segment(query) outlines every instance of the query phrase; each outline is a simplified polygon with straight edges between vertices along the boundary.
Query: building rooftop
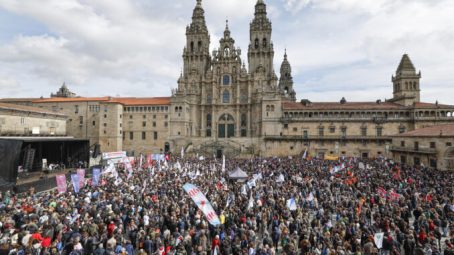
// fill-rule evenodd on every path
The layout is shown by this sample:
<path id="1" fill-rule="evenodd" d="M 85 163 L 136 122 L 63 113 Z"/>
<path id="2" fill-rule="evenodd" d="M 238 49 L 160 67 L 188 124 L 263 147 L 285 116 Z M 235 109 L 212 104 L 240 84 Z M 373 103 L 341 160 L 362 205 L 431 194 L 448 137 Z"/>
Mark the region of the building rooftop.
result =
<path id="1" fill-rule="evenodd" d="M 45 114 L 63 117 L 66 117 L 66 115 L 62 114 L 62 113 L 50 111 L 40 108 L 27 106 L 21 105 L 12 104 L 0 103 L 0 109 L 16 111 L 24 112 L 28 112 L 41 114 Z"/>
<path id="2" fill-rule="evenodd" d="M 454 124 L 447 124 L 445 125 L 440 125 L 434 126 L 418 129 L 400 134 L 395 136 L 402 137 L 454 137 Z"/>
<path id="3" fill-rule="evenodd" d="M 339 102 L 308 102 L 307 99 L 305 104 L 298 102 L 283 102 L 282 105 L 284 110 L 394 110 L 414 108 L 421 109 L 451 108 L 454 109 L 454 105 L 447 105 L 435 103 L 431 103 L 419 102 L 412 106 L 404 106 L 396 103 L 390 102 L 347 102 L 343 103 Z"/>
<path id="4" fill-rule="evenodd" d="M 117 103 L 125 105 L 170 105 L 170 97 L 146 97 L 142 98 L 130 97 L 109 97 L 85 97 L 63 98 L 56 97 L 52 98 L 46 98 L 34 100 L 31 102 L 36 103 L 52 103 L 73 102 L 94 102 L 113 103 Z"/>
<path id="5" fill-rule="evenodd" d="M 343 103 L 337 102 L 313 102 L 305 104 L 297 102 L 283 102 L 283 109 L 286 110 L 371 110 L 400 109 L 405 109 L 405 107 L 401 105 L 395 103 L 387 102 L 379 102 L 381 103 L 373 102 L 347 102 Z"/>

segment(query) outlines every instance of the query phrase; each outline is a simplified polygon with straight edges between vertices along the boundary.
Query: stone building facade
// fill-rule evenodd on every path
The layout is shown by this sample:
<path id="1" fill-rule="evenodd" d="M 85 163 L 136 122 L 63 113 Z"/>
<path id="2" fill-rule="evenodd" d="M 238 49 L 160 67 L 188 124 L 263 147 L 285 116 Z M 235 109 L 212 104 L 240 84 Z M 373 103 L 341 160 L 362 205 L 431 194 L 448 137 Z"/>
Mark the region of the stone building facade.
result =
<path id="1" fill-rule="evenodd" d="M 197 0 L 190 23 L 186 28 L 186 41 L 182 56 L 183 70 L 170 97 L 162 98 L 113 98 L 109 97 L 91 98 L 77 97 L 64 85 L 52 98 L 30 99 L 5 99 L 0 101 L 38 106 L 55 112 L 61 112 L 68 116 L 68 133 L 78 138 L 89 138 L 92 145 L 100 143 L 102 151 L 126 150 L 132 154 L 168 151 L 179 153 L 182 147 L 187 153 L 209 156 L 225 154 L 230 157 L 300 155 L 307 151 L 309 155 L 322 157 L 326 155 L 368 157 L 392 157 L 392 142 L 395 135 L 431 126 L 454 123 L 454 106 L 437 103 L 425 103 L 420 101 L 421 85 L 421 72 L 417 72 L 408 55 L 403 56 L 392 79 L 392 98 L 387 100 L 370 102 L 352 102 L 344 98 L 336 102 L 312 102 L 306 98 L 297 103 L 289 57 L 286 52 L 277 75 L 274 67 L 274 45 L 272 39 L 272 25 L 267 15 L 266 5 L 263 0 L 257 1 L 250 26 L 250 38 L 245 60 L 242 56 L 242 52 L 236 44 L 227 23 L 222 37 L 210 54 L 210 37 L 201 0 Z"/>
<path id="2" fill-rule="evenodd" d="M 0 103 L 0 137 L 3 136 L 66 136 L 66 122 L 67 116 L 63 114 L 53 112 L 38 108 L 27 106 L 11 104 Z"/>
<path id="3" fill-rule="evenodd" d="M 391 150 L 395 161 L 410 165 L 425 166 L 431 168 L 443 170 L 449 170 L 454 171 L 454 124 L 448 125 L 440 125 L 423 128 L 407 132 L 394 136 Z"/>
<path id="4" fill-rule="evenodd" d="M 131 155 L 137 155 L 140 153 L 157 153 L 162 152 L 165 148 L 169 130 L 169 113 L 170 102 L 169 98 L 164 97 L 160 98 L 125 98 L 103 97 L 54 97 L 48 98 L 43 98 L 32 100 L 32 104 L 36 107 L 42 108 L 54 112 L 59 112 L 68 116 L 67 125 L 68 134 L 77 138 L 82 138 L 89 139 L 91 148 L 98 143 L 103 152 L 120 151 L 125 150 Z"/>

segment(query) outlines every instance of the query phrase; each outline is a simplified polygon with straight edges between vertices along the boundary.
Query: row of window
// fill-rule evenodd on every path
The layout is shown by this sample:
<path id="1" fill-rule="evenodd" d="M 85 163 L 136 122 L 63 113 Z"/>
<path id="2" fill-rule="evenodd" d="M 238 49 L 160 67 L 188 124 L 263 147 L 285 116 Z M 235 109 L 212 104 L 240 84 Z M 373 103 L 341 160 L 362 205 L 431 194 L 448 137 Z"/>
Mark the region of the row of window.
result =
<path id="1" fill-rule="evenodd" d="M 147 132 L 142 132 L 138 134 L 141 134 L 141 140 L 146 140 L 147 138 Z M 153 140 L 157 140 L 158 138 L 158 132 L 155 131 L 151 134 L 153 134 Z M 129 140 L 134 140 L 134 132 L 128 132 L 129 134 Z M 123 135 L 123 140 L 127 139 L 126 138 L 126 132 L 124 132 Z"/>
<path id="2" fill-rule="evenodd" d="M 157 118 L 157 115 L 153 114 L 155 115 L 152 115 L 152 118 L 155 119 Z M 131 114 L 130 116 L 129 114 L 129 119 L 133 119 L 133 116 L 135 116 Z M 145 119 L 147 118 L 147 115 L 143 115 L 142 118 Z M 168 115 L 164 115 L 164 118 L 167 119 L 168 119 Z M 120 117 L 121 119 L 121 114 Z"/>
<path id="3" fill-rule="evenodd" d="M 133 107 L 131 106 L 129 107 L 124 107 L 124 111 L 127 112 L 167 112 L 169 108 L 168 106 L 137 106 Z"/>
<path id="4" fill-rule="evenodd" d="M 413 145 L 415 150 L 419 150 L 419 145 L 420 145 L 418 141 L 415 141 Z M 431 142 L 430 141 L 429 146 L 431 149 L 435 149 L 436 147 L 436 142 Z M 406 143 L 405 141 L 401 141 L 401 147 L 405 147 Z M 452 143 L 450 142 L 446 142 L 446 147 L 448 147 L 452 146 Z"/>
<path id="5" fill-rule="evenodd" d="M 376 130 L 376 136 L 380 138 L 383 134 L 383 127 L 378 126 L 374 129 Z M 325 127 L 319 127 L 318 130 L 318 136 L 324 136 L 325 134 Z M 367 133 L 368 128 L 366 127 L 361 127 L 361 136 L 367 136 L 368 131 Z M 341 127 L 340 130 L 342 136 L 346 136 L 347 134 L 347 127 Z M 336 131 L 336 127 L 331 125 L 328 129 L 331 134 L 335 133 Z M 302 130 L 304 138 L 308 138 L 308 130 Z M 405 127 L 399 127 L 399 132 L 401 133 L 405 132 Z M 297 127 L 293 127 L 293 132 L 297 132 L 298 128 Z M 284 124 L 284 129 L 288 129 L 288 124 Z"/>

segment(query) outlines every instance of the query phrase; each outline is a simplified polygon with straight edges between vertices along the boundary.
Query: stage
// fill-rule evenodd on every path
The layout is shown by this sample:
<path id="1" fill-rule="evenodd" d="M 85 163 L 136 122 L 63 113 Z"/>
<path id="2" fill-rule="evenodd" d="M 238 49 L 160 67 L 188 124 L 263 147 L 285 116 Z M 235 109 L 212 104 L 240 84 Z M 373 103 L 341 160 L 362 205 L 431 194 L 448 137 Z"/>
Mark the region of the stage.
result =
<path id="1" fill-rule="evenodd" d="M 0 189 L 4 190 L 13 187 L 17 184 L 33 183 L 44 178 L 49 179 L 49 176 L 61 171 L 68 171 L 75 168 L 88 166 L 90 154 L 89 147 L 89 140 L 69 137 L 1 137 L 0 140 L 0 171 Z M 56 170 L 49 170 L 50 165 L 54 166 Z"/>

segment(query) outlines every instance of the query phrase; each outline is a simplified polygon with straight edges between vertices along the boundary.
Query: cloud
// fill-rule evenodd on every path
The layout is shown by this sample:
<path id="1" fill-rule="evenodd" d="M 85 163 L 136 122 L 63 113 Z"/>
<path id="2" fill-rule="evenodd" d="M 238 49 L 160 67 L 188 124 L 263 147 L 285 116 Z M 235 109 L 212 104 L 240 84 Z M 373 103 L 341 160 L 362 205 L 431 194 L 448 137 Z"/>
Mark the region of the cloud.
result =
<path id="1" fill-rule="evenodd" d="M 46 96 L 57 89 L 64 80 L 70 88 L 81 95 L 166 96 L 170 95 L 170 88 L 175 87 L 183 63 L 181 58 L 182 50 L 185 44 L 185 28 L 190 23 L 195 1 L 179 0 L 95 0 L 1 0 L 0 5 L 1 12 L 9 13 L 0 20 L 14 25 L 6 31 L 0 31 L 0 78 L 9 82 L 0 82 L 0 88 L 12 83 L 23 87 L 21 94 L 10 89 L 2 91 L 0 96 Z M 275 49 L 275 71 L 279 69 L 285 47 L 288 52 L 298 97 L 314 100 L 339 100 L 344 93 L 349 101 L 388 98 L 392 95 L 390 78 L 396 68 L 403 53 L 409 53 L 417 69 L 422 69 L 422 100 L 449 103 L 453 92 L 454 75 L 451 70 L 454 63 L 454 2 L 449 0 L 335 0 L 267 0 L 268 13 L 273 23 L 273 41 Z M 227 1 L 203 0 L 206 18 L 211 37 L 211 49 L 217 48 L 225 26 L 225 19 L 229 19 L 229 26 L 237 46 L 241 48 L 243 60 L 247 60 L 247 49 L 249 42 L 249 23 L 253 17 L 256 0 L 231 0 Z"/>

